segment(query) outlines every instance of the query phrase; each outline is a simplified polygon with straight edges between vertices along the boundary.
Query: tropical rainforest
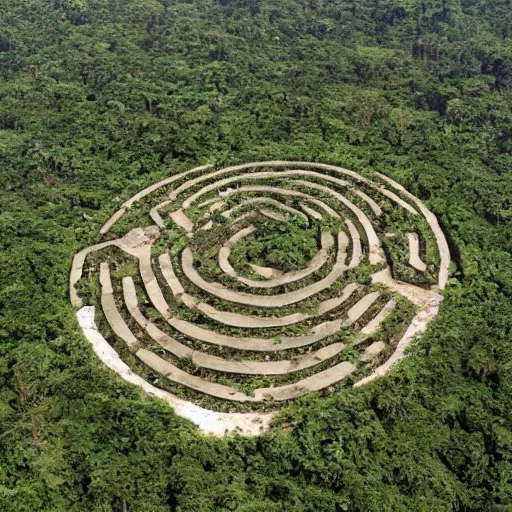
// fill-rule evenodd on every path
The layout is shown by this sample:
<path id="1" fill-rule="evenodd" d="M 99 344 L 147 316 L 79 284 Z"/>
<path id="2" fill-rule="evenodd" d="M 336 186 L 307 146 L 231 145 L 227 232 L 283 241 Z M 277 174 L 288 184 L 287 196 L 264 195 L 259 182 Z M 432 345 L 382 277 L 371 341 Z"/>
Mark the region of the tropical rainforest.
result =
<path id="1" fill-rule="evenodd" d="M 0 510 L 7 512 L 262 512 L 511 512 L 512 503 L 512 4 L 507 0 L 1 0 L 0 19 Z M 72 254 L 97 241 L 100 226 L 124 201 L 143 188 L 176 172 L 207 163 L 225 164 L 273 159 L 304 160 L 331 163 L 357 171 L 376 170 L 393 178 L 426 203 L 439 219 L 452 253 L 451 275 L 439 315 L 391 374 L 357 389 L 342 389 L 326 397 L 310 394 L 283 408 L 275 429 L 257 437 L 231 436 L 220 438 L 206 436 L 162 401 L 147 397 L 102 365 L 80 330 L 67 291 Z"/>

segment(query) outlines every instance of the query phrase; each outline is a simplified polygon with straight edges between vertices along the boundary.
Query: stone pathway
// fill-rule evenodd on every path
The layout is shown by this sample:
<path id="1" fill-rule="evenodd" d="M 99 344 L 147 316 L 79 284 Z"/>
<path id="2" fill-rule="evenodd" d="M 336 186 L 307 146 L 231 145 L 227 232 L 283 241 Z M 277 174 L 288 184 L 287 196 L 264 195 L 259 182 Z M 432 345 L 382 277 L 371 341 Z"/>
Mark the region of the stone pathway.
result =
<path id="1" fill-rule="evenodd" d="M 330 250 L 335 244 L 334 238 L 331 233 L 325 232 L 321 234 L 321 248 L 311 260 L 305 268 L 295 271 L 281 273 L 272 279 L 271 275 L 276 272 L 269 268 L 271 272 L 267 281 L 259 281 L 242 277 L 237 274 L 229 262 L 231 248 L 242 238 L 250 234 L 257 229 L 253 226 L 240 231 L 235 235 L 229 239 L 219 251 L 219 265 L 222 271 L 235 278 L 240 282 L 252 288 L 271 288 L 289 284 L 304 278 L 319 270 L 328 261 Z"/>
<path id="2" fill-rule="evenodd" d="M 237 165 L 219 169 L 206 165 L 172 176 L 146 188 L 123 203 L 101 228 L 100 233 L 105 235 L 132 205 L 165 187 L 174 187 L 159 204 L 151 203 L 149 214 L 155 225 L 132 229 L 122 238 L 104 241 L 80 251 L 74 256 L 70 273 L 70 297 L 85 335 L 102 361 L 124 379 L 165 400 L 180 414 L 192 420 L 206 432 L 219 435 L 239 429 L 245 435 L 255 435 L 269 428 L 274 413 L 216 413 L 175 397 L 136 376 L 119 357 L 98 330 L 94 320 L 94 308 L 85 306 L 76 289 L 90 253 L 98 253 L 102 311 L 115 336 L 144 364 L 156 374 L 181 385 L 224 401 L 247 403 L 265 401 L 282 402 L 325 389 L 353 375 L 358 367 L 374 367 L 371 374 L 354 384 L 360 386 L 386 374 L 405 354 L 407 348 L 437 314 L 443 297 L 436 291 L 444 288 L 447 282 L 450 259 L 448 244 L 435 216 L 421 201 L 385 175 L 375 172 L 376 181 L 338 166 L 306 162 L 271 161 Z M 285 273 L 247 261 L 251 269 L 264 279 L 251 279 L 238 275 L 229 260 L 232 246 L 259 228 L 260 213 L 278 222 L 288 222 L 292 216 L 311 226 L 322 225 L 320 249 L 303 269 Z M 426 219 L 436 241 L 440 264 L 428 271 L 438 271 L 438 287 L 430 290 L 394 280 L 378 236 L 397 236 L 386 221 L 390 208 L 401 208 L 413 219 L 420 215 Z M 191 239 L 198 230 L 212 230 L 223 218 L 230 229 L 243 220 L 251 220 L 226 241 L 220 240 L 217 257 L 221 270 L 245 285 L 247 292 L 205 280 L 196 269 L 191 249 L 185 246 L 179 258 L 182 273 L 178 279 L 169 251 L 152 258 L 152 247 L 161 230 L 181 228 Z M 112 286 L 109 265 L 119 265 L 114 252 L 105 250 L 115 246 L 137 263 L 139 276 L 149 302 L 176 333 L 177 340 L 141 312 L 133 277 L 122 278 L 122 296 L 117 296 Z M 369 289 L 355 282 L 347 283 L 343 289 L 316 303 L 314 312 L 302 307 L 283 315 L 261 314 L 261 310 L 301 307 L 301 303 L 334 286 L 347 270 L 357 268 L 363 261 L 386 266 L 371 276 L 373 287 Z M 384 289 L 408 299 L 418 310 L 391 355 L 385 329 L 378 331 L 398 306 L 397 298 L 388 298 L 382 307 Z M 307 375 L 287 385 L 273 385 L 246 393 L 213 378 L 217 371 L 220 375 L 275 376 L 307 371 Z M 420 255 L 419 228 L 411 224 L 411 231 L 406 234 L 409 248 L 409 264 L 419 272 L 427 272 L 427 265 Z M 236 350 L 237 360 L 209 354 L 206 345 Z M 296 336 L 272 336 L 265 329 L 279 329 L 294 325 L 303 330 Z M 365 322 L 351 345 L 351 362 L 344 360 L 345 331 L 351 339 L 361 322 Z M 344 222 L 347 230 L 334 235 L 322 227 L 332 222 L 326 216 Z M 251 309 L 250 315 L 222 310 L 224 302 L 239 304 Z M 180 362 L 187 359 L 202 371 L 201 376 L 185 371 Z M 162 286 L 175 297 L 172 308 L 179 307 L 180 318 L 167 303 Z M 272 289 L 297 282 L 293 291 L 277 293 Z M 119 308 L 121 298 L 132 320 L 125 320 Z M 296 350 L 283 360 L 274 360 L 276 353 Z M 311 283 L 311 276 L 327 265 L 326 273 Z M 174 223 L 164 222 L 163 211 L 172 206 L 173 211 L 167 213 Z M 189 295 L 187 281 L 203 292 Z M 232 336 L 222 332 L 247 332 L 245 336 Z M 183 335 L 194 341 L 194 346 L 182 341 Z M 99 270 L 88 264 L 87 275 Z M 307 277 L 309 283 L 296 288 L 301 280 Z M 194 314 L 195 322 L 187 320 L 187 314 Z M 336 253 L 334 263 L 329 259 L 334 249 Z M 360 345 L 371 336 L 370 345 Z M 160 347 L 157 352 L 148 349 L 155 346 Z M 206 208 L 197 214 L 195 207 Z M 186 211 L 194 206 L 194 215 Z M 329 338 L 340 333 L 340 338 Z"/>
<path id="3" fill-rule="evenodd" d="M 301 301 L 307 299 L 331 286 L 347 269 L 344 262 L 346 258 L 345 248 L 347 244 L 345 233 L 339 233 L 338 238 L 340 241 L 336 261 L 330 273 L 324 278 L 312 284 L 291 292 L 273 295 L 264 296 L 234 291 L 220 284 L 205 281 L 195 268 L 192 252 L 188 247 L 183 250 L 181 260 L 182 268 L 185 275 L 193 284 L 205 292 L 224 300 L 250 306 L 269 308 L 281 308 Z"/>
<path id="4" fill-rule="evenodd" d="M 410 233 L 406 233 L 408 239 L 409 249 L 409 263 L 412 267 L 421 272 L 425 272 L 427 269 L 427 265 L 421 260 L 420 255 L 419 237 L 418 237 L 417 233 L 412 233 L 408 232 Z"/>

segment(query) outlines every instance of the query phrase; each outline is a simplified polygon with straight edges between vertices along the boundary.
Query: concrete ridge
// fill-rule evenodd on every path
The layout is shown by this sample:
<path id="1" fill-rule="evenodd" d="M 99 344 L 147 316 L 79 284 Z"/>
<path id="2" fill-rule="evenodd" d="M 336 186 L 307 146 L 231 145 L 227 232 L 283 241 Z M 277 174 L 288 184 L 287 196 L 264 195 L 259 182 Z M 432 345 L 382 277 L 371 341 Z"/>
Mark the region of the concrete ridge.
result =
<path id="1" fill-rule="evenodd" d="M 391 356 L 383 362 L 379 359 L 389 348 L 385 340 L 376 338 L 356 356 L 358 367 L 383 363 L 354 385 L 359 386 L 386 374 L 405 354 L 407 347 L 438 313 L 442 297 L 436 290 L 445 288 L 448 278 L 450 255 L 448 245 L 437 219 L 424 203 L 395 181 L 378 172 L 374 172 L 375 181 L 338 166 L 318 163 L 276 160 L 236 165 L 215 169 L 213 165 L 200 166 L 164 179 L 144 189 L 123 203 L 99 230 L 101 234 L 107 233 L 132 205 L 165 186 L 174 185 L 167 199 L 151 207 L 149 214 L 156 225 L 133 229 L 124 236 L 85 248 L 74 255 L 70 273 L 69 290 L 71 300 L 84 333 L 101 359 L 124 379 L 165 400 L 206 431 L 220 435 L 237 427 L 246 435 L 255 435 L 268 428 L 274 415 L 266 413 L 223 414 L 207 411 L 156 388 L 133 373 L 98 332 L 94 319 L 94 308 L 84 307 L 75 287 L 84 274 L 84 265 L 89 254 L 115 246 L 137 260 L 141 280 L 150 303 L 173 329 L 197 343 L 229 348 L 242 353 L 268 353 L 262 360 L 230 360 L 198 350 L 173 338 L 144 315 L 139 307 L 135 284 L 132 277 L 122 278 L 124 304 L 132 318 L 152 341 L 169 355 L 163 357 L 145 348 L 130 327 L 134 325 L 123 317 L 112 284 L 108 258 L 104 257 L 99 266 L 101 290 L 100 302 L 106 321 L 131 352 L 155 372 L 179 384 L 220 399 L 244 403 L 270 400 L 278 403 L 329 387 L 354 374 L 357 364 L 339 359 L 346 345 L 338 341 L 311 351 L 313 345 L 324 341 L 346 328 L 366 322 L 351 346 L 355 348 L 362 342 L 378 333 L 381 325 L 398 305 L 395 297 L 378 307 L 383 291 L 366 289 L 345 307 L 298 336 L 229 336 L 217 331 L 219 324 L 236 328 L 245 334 L 247 329 L 274 329 L 297 324 L 312 325 L 311 320 L 333 312 L 363 287 L 354 282 L 345 285 L 338 296 L 320 302 L 314 313 L 296 311 L 280 316 L 247 315 L 225 311 L 189 294 L 174 271 L 169 251 L 152 258 L 152 243 L 161 235 L 159 230 L 172 225 L 164 220 L 162 210 L 173 205 L 173 211 L 166 214 L 192 238 L 196 231 L 212 229 L 225 216 L 229 229 L 243 219 L 255 218 L 219 246 L 218 259 L 221 270 L 247 287 L 247 292 L 253 289 L 269 289 L 295 282 L 320 270 L 336 245 L 336 258 L 325 277 L 290 292 L 265 295 L 242 292 L 202 278 L 195 268 L 193 254 L 188 246 L 180 254 L 181 271 L 190 282 L 205 293 L 221 300 L 257 308 L 280 309 L 308 299 L 331 286 L 349 269 L 358 267 L 363 260 L 371 264 L 387 263 L 373 222 L 378 218 L 379 229 L 386 232 L 386 213 L 393 207 L 404 208 L 407 214 L 424 216 L 436 240 L 440 259 L 438 285 L 430 290 L 395 280 L 388 265 L 371 276 L 371 281 L 409 299 L 418 309 Z M 345 223 L 347 229 L 334 236 L 325 230 L 317 253 L 302 270 L 284 273 L 248 262 L 253 270 L 266 279 L 249 279 L 236 273 L 229 260 L 232 246 L 257 228 L 258 212 L 279 222 L 287 222 L 292 214 L 311 225 L 330 216 Z M 314 373 L 294 383 L 255 389 L 253 395 L 240 391 L 237 385 L 212 381 L 210 371 L 236 375 L 285 375 L 309 369 Z M 201 315 L 196 323 L 175 316 L 166 300 L 155 274 L 153 259 L 157 258 L 164 284 L 181 305 Z M 427 272 L 427 265 L 420 255 L 420 228 L 412 227 L 405 233 L 408 243 L 408 264 L 419 272 Z M 175 365 L 170 357 L 189 359 L 203 372 L 200 377 Z M 292 349 L 301 352 L 300 356 L 274 361 L 270 354 Z M 187 215 L 188 207 L 204 207 L 197 222 Z M 250 180 L 261 180 L 261 184 L 250 184 Z M 95 264 L 87 273 L 96 271 Z"/>
<path id="2" fill-rule="evenodd" d="M 427 270 L 427 266 L 421 259 L 420 255 L 420 251 L 419 238 L 417 233 L 408 232 L 406 235 L 408 240 L 409 252 L 409 263 L 412 267 L 421 272 L 425 272 Z"/>
<path id="3" fill-rule="evenodd" d="M 240 362 L 228 360 L 189 348 L 162 331 L 152 322 L 143 315 L 139 308 L 134 282 L 130 276 L 122 279 L 124 300 L 130 314 L 135 320 L 146 332 L 150 338 L 170 353 L 181 359 L 189 357 L 197 366 L 220 372 L 241 374 L 260 375 L 281 375 L 307 369 L 339 354 L 346 346 L 341 343 L 335 343 L 322 348 L 315 352 L 309 353 L 304 356 L 290 360 L 285 360 L 265 362 L 251 361 Z M 122 339 L 126 340 L 123 333 Z"/>
<path id="4" fill-rule="evenodd" d="M 183 250 L 181 260 L 182 268 L 185 275 L 193 284 L 202 290 L 223 300 L 253 306 L 269 308 L 283 307 L 303 300 L 312 296 L 329 287 L 344 273 L 347 268 L 344 263 L 346 258 L 345 246 L 343 242 L 346 235 L 341 232 L 337 236 L 342 241 L 339 245 L 336 262 L 331 271 L 325 278 L 303 288 L 290 292 L 268 296 L 262 296 L 231 290 L 220 284 L 206 281 L 202 277 L 194 267 L 192 251 L 187 247 Z"/>
<path id="5" fill-rule="evenodd" d="M 237 274 L 229 262 L 231 247 L 243 237 L 235 235 L 229 239 L 219 251 L 218 259 L 220 268 L 228 275 L 235 278 L 240 282 L 252 288 L 272 288 L 295 282 L 306 277 L 319 270 L 328 260 L 330 250 L 334 245 L 334 239 L 330 232 L 323 232 L 321 235 L 321 247 L 305 268 L 293 271 L 281 273 L 277 276 L 266 281 L 260 281 L 242 277 Z M 255 226 L 251 226 L 238 232 L 244 236 L 248 235 L 256 230 Z"/>

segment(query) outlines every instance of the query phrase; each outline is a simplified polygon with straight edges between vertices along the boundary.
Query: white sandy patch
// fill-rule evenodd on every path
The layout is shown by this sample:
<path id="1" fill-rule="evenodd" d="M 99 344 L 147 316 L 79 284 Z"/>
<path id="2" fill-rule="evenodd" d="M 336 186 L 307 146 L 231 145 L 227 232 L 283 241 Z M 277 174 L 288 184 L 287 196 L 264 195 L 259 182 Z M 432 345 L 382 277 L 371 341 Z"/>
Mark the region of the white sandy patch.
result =
<path id="1" fill-rule="evenodd" d="M 96 354 L 105 365 L 119 375 L 122 379 L 143 389 L 147 394 L 164 400 L 173 407 L 176 414 L 190 420 L 198 426 L 203 433 L 218 436 L 223 436 L 236 431 L 242 435 L 251 436 L 257 435 L 268 430 L 277 413 L 222 413 L 206 410 L 190 402 L 181 399 L 152 385 L 137 375 L 123 362 L 118 354 L 109 344 L 98 330 L 95 321 L 95 308 L 91 306 L 84 306 L 77 313 L 77 319 L 86 337 L 91 344 Z"/>

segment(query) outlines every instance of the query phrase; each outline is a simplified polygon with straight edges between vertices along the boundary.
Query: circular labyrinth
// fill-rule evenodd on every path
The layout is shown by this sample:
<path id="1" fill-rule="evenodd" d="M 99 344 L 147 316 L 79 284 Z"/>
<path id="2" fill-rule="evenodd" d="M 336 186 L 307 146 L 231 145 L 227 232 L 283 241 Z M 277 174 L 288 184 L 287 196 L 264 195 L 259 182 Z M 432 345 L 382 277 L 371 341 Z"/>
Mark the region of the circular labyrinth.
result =
<path id="1" fill-rule="evenodd" d="M 313 392 L 329 393 L 343 385 L 359 385 L 385 373 L 404 353 L 405 347 L 437 313 L 442 298 L 438 293 L 446 284 L 450 259 L 447 242 L 434 215 L 419 200 L 394 181 L 376 172 L 369 178 L 336 166 L 315 163 L 274 161 L 253 163 L 223 168 L 205 166 L 175 175 L 151 186 L 126 201 L 101 229 L 104 241 L 75 254 L 70 277 L 70 295 L 82 328 L 103 361 L 123 377 L 153 394 L 167 399 L 177 410 L 209 431 L 239 427 L 249 434 L 266 427 L 278 405 Z M 220 425 L 214 428 L 205 424 L 205 418 Z"/>

